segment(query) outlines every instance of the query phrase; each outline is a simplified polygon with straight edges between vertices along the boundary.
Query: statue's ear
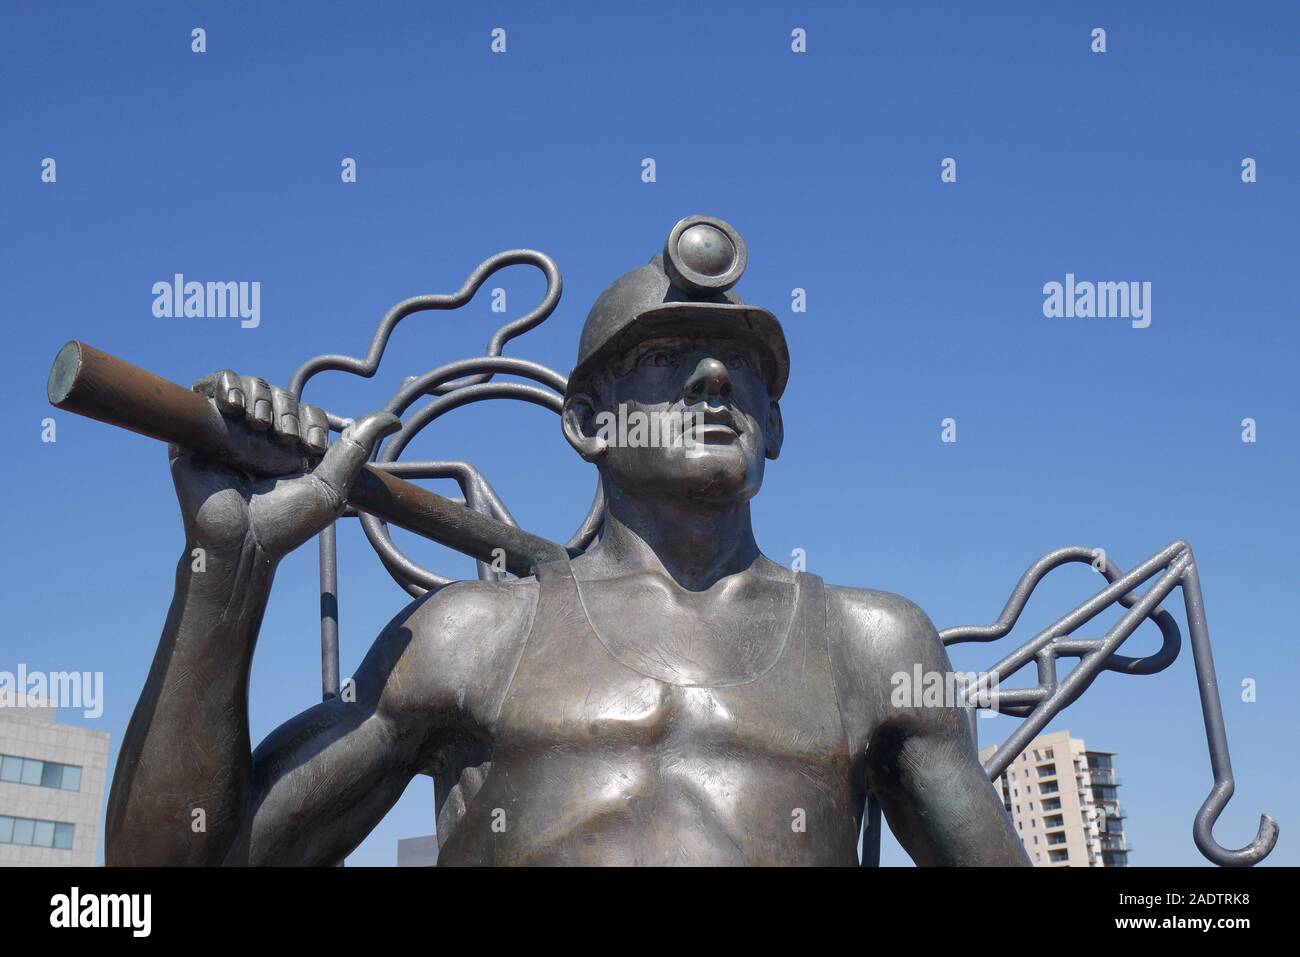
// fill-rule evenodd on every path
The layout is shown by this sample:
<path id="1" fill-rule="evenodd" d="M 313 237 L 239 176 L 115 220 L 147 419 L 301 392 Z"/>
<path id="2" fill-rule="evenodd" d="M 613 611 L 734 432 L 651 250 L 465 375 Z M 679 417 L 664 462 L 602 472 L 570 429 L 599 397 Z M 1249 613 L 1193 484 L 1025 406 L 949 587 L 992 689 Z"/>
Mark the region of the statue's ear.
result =
<path id="1" fill-rule="evenodd" d="M 767 418 L 765 425 L 765 456 L 771 460 L 776 460 L 779 456 L 783 442 L 784 433 L 782 416 L 778 400 L 770 399 Z"/>
<path id="2" fill-rule="evenodd" d="M 562 414 L 562 426 L 566 439 L 584 460 L 594 463 L 599 461 L 605 454 L 607 449 L 607 441 L 600 433 L 596 423 L 597 413 L 596 404 L 592 396 L 586 393 L 576 393 L 565 398 Z"/>

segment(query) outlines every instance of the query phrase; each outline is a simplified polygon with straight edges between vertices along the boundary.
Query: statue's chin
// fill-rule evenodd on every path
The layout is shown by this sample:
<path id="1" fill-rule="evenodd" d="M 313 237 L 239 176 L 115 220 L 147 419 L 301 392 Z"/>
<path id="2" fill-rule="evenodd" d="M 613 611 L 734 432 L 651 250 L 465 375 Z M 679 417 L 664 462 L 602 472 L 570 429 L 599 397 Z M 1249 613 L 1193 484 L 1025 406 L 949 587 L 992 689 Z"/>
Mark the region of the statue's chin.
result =
<path id="1" fill-rule="evenodd" d="M 669 504 L 686 505 L 697 503 L 722 507 L 743 503 L 757 494 L 762 482 L 762 461 L 756 462 L 737 446 L 711 446 L 701 445 L 690 451 L 678 451 L 669 459 L 619 463 L 627 467 L 614 470 L 612 477 L 620 489 L 635 497 L 659 499 Z"/>

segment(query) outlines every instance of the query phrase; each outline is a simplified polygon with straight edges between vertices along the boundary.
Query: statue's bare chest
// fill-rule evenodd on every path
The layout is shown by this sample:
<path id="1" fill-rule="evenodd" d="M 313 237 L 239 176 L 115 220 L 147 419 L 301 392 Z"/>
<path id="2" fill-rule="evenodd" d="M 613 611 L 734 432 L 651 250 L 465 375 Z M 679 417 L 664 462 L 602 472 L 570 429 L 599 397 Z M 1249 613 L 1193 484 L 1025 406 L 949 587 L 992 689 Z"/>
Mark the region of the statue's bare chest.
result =
<path id="1" fill-rule="evenodd" d="M 590 619 L 578 588 L 543 595 L 531 635 L 495 725 L 492 766 L 458 826 L 449 853 L 464 860 L 659 863 L 712 863 L 818 859 L 853 851 L 854 831 L 848 752 L 821 632 L 809 626 L 820 619 L 785 602 L 785 620 L 772 629 L 735 630 L 751 644 L 730 654 L 705 655 L 687 638 L 688 617 L 658 622 L 669 641 L 657 644 L 634 639 L 650 636 L 648 629 L 627 629 L 613 636 L 613 604 L 594 609 Z M 817 821 L 818 839 L 805 840 L 809 819 Z"/>
<path id="2" fill-rule="evenodd" d="M 524 742 L 616 748 L 632 745 L 682 754 L 732 748 L 765 757 L 815 761 L 841 736 L 836 699 L 825 652 L 824 617 L 810 614 L 793 583 L 765 583 L 723 596 L 668 595 L 659 583 L 627 579 L 613 583 L 568 583 L 570 587 L 542 602 L 525 652 L 504 701 L 495 737 L 502 748 Z"/>

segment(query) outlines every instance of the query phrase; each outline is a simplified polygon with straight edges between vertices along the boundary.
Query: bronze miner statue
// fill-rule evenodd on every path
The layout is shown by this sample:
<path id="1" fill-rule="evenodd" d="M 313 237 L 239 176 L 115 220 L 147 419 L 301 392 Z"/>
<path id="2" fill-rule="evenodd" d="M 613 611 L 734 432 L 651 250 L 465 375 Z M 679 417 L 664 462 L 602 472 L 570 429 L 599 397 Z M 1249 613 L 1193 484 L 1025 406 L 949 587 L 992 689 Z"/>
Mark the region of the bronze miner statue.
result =
<path id="1" fill-rule="evenodd" d="M 457 307 L 498 267 L 524 262 L 554 269 L 540 254 L 514 250 L 484 264 L 455 296 L 410 299 L 387 316 L 365 361 L 330 355 L 304 367 L 287 389 L 228 371 L 207 376 L 188 393 L 77 342 L 61 351 L 49 384 L 54 404 L 171 441 L 171 468 L 187 536 L 159 648 L 122 745 L 106 818 L 108 864 L 337 864 L 365 838 L 419 773 L 435 779 L 440 864 L 857 865 L 865 818 L 869 861 L 877 808 L 914 861 L 924 865 L 1028 865 L 1026 854 L 990 780 L 1016 752 L 981 767 L 966 705 L 897 702 L 892 676 L 952 673 L 945 644 L 1006 635 L 1033 585 L 1051 566 L 1091 558 L 1088 550 L 1064 549 L 1030 569 L 997 625 L 940 633 L 912 601 L 886 592 L 832 585 L 769 560 L 755 544 L 750 505 L 784 440 L 780 405 L 791 362 L 779 320 L 731 291 L 746 266 L 746 247 L 734 228 L 716 217 L 692 216 L 675 226 L 661 255 L 613 282 L 591 308 L 568 379 L 500 353 L 505 341 L 548 316 L 558 297 L 558 272 L 545 308 L 498 333 L 483 356 L 409 383 L 387 409 L 348 422 L 300 400 L 306 377 L 323 368 L 372 374 L 393 324 L 416 309 Z M 390 572 L 410 564 L 392 552 L 384 522 L 421 530 L 480 559 L 480 581 L 406 578 L 414 599 L 381 632 L 343 695 L 327 676 L 326 697 L 251 747 L 246 700 L 257 638 L 279 560 L 317 535 L 333 575 L 333 522 L 358 512 L 387 545 Z M 586 536 L 564 548 L 519 531 L 498 503 L 467 492 L 468 507 L 403 481 L 392 460 L 411 437 L 397 416 L 421 395 L 441 396 L 442 408 L 495 392 L 494 373 L 517 373 L 551 384 L 565 439 L 599 474 L 600 494 Z M 1178 628 L 1157 603 L 1177 585 L 1201 601 L 1189 548 L 1178 542 L 1127 575 L 1103 565 L 1111 587 L 995 668 L 1000 675 L 1037 660 L 1042 686 L 1004 694 L 1006 713 L 1025 715 L 1030 736 L 1104 670 L 1153 673 L 1178 653 Z M 1211 733 L 1217 786 L 1196 826 L 1224 863 L 1252 863 L 1271 849 L 1277 827 L 1267 818 L 1254 845 L 1236 852 L 1219 848 L 1206 836 L 1231 791 L 1231 768 Z M 1160 623 L 1167 645 L 1145 659 L 1118 656 L 1114 649 L 1147 617 Z M 1094 643 L 1069 638 L 1071 630 L 1117 600 L 1132 609 L 1115 631 Z M 1203 700 L 1214 682 L 1212 661 L 1193 628 Z M 1080 657 L 1079 667 L 1061 682 L 1041 664 L 1055 655 Z M 622 422 L 663 423 L 631 442 Z M 1160 571 L 1161 582 L 1143 597 L 1132 589 Z"/>

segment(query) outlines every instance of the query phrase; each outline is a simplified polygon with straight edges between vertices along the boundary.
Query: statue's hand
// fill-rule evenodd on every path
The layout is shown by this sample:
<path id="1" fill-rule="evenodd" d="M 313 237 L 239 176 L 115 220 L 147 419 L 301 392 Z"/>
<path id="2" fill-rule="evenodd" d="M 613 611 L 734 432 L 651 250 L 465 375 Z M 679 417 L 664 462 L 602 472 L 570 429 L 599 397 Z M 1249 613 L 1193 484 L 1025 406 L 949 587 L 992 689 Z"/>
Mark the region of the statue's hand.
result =
<path id="1" fill-rule="evenodd" d="M 270 386 L 263 380 L 222 371 L 199 380 L 192 388 L 208 397 L 221 412 L 226 427 L 246 443 L 261 443 L 257 460 L 265 463 L 257 472 L 237 470 L 215 460 L 171 448 L 172 473 L 190 545 L 229 554 L 249 544 L 256 544 L 270 559 L 278 559 L 325 528 L 343 510 L 352 481 L 366 461 L 375 442 L 400 428 L 400 421 L 388 412 L 371 413 L 354 421 L 331 446 L 325 412 L 314 406 L 299 403 L 288 391 Z"/>

